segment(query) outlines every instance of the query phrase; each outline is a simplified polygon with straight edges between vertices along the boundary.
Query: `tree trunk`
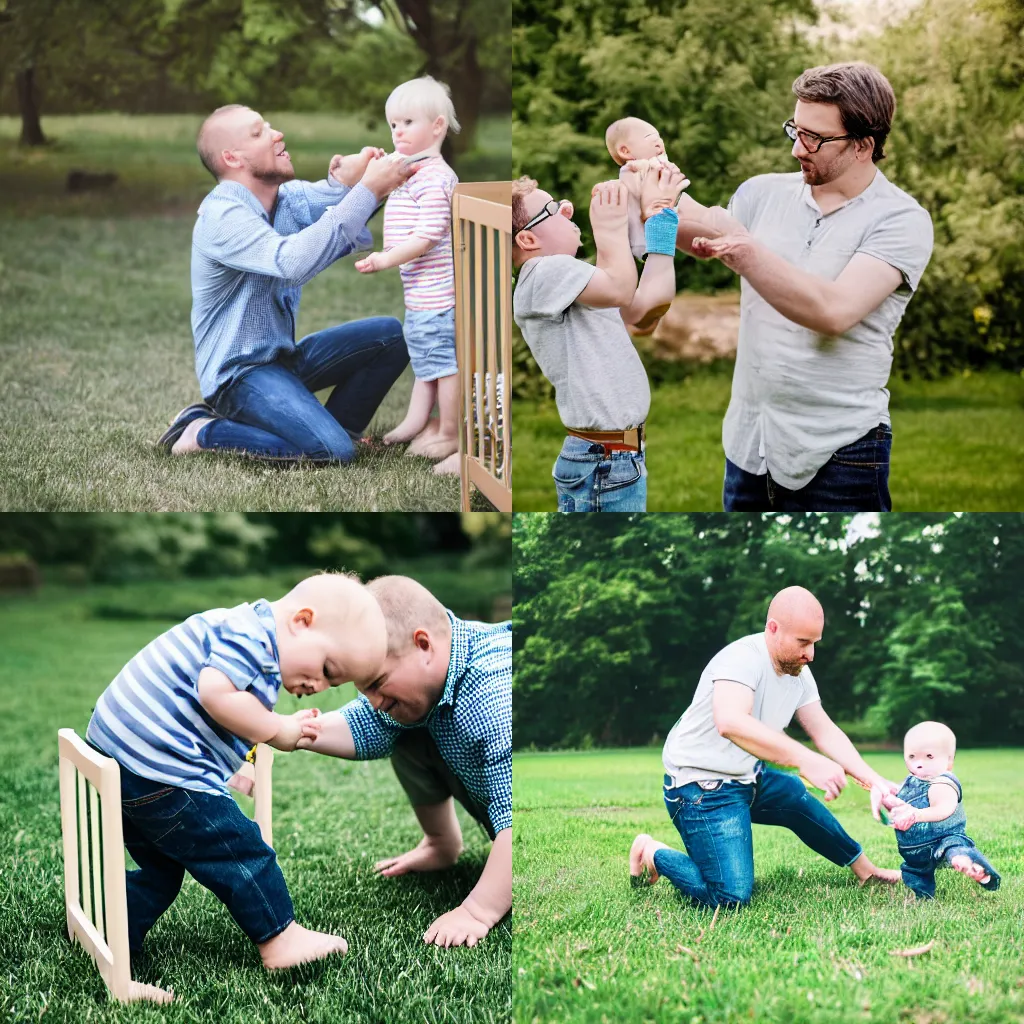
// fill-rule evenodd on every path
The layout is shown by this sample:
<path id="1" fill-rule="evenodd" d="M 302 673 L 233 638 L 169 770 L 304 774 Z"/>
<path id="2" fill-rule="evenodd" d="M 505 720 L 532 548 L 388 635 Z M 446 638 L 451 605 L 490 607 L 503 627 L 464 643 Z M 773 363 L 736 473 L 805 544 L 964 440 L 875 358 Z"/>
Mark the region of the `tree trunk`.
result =
<path id="1" fill-rule="evenodd" d="M 20 140 L 21 145 L 30 146 L 41 146 L 46 144 L 47 140 L 42 130 L 34 83 L 34 67 L 30 65 L 17 72 L 15 78 L 18 103 L 22 126 Z"/>

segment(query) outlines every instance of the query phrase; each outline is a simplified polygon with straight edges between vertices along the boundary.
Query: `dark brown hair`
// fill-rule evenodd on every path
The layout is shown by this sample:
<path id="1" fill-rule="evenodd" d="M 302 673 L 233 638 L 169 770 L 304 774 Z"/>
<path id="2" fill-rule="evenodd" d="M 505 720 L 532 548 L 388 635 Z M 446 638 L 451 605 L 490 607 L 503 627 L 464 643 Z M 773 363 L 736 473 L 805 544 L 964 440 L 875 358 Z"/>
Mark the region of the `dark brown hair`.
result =
<path id="1" fill-rule="evenodd" d="M 530 219 L 526 212 L 524 197 L 537 188 L 537 181 L 526 176 L 522 176 L 513 182 L 512 199 L 513 244 L 516 235 Z"/>
<path id="2" fill-rule="evenodd" d="M 863 62 L 849 62 L 816 67 L 807 70 L 793 83 L 792 90 L 797 98 L 806 102 L 833 104 L 839 108 L 844 133 L 874 140 L 872 159 L 876 163 L 884 158 L 883 147 L 890 130 L 896 107 L 895 95 L 889 82 L 878 68 Z"/>

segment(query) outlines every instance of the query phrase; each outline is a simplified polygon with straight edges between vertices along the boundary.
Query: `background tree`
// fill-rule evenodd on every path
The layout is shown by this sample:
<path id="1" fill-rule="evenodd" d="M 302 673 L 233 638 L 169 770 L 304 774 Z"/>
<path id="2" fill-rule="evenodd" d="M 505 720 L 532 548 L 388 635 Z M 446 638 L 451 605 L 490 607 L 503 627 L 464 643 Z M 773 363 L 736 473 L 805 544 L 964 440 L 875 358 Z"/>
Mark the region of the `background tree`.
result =
<path id="1" fill-rule="evenodd" d="M 1020 743 L 1024 738 L 1024 644 L 1015 625 L 1024 604 L 1018 582 L 1024 572 L 1024 514 L 943 514 L 860 517 L 809 513 L 798 515 L 703 514 L 564 518 L 556 515 L 518 515 L 514 518 L 516 655 L 513 706 L 515 743 L 519 746 L 630 745 L 661 739 L 688 704 L 706 662 L 732 639 L 763 629 L 769 599 L 782 587 L 802 584 L 817 595 L 826 611 L 824 638 L 817 650 L 814 669 L 826 708 L 859 738 L 898 739 L 909 724 L 931 716 L 951 722 L 963 744 Z"/>

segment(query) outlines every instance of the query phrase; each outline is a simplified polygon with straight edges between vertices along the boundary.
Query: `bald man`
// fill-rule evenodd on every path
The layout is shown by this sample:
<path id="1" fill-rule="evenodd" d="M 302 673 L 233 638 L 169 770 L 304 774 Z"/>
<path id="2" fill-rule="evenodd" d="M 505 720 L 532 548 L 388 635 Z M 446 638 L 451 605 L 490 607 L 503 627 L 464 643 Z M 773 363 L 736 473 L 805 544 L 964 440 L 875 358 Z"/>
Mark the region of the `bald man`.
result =
<path id="1" fill-rule="evenodd" d="M 454 865 L 463 848 L 462 833 L 453 807 L 456 799 L 481 826 L 493 842 L 481 877 L 462 903 L 436 919 L 423 934 L 424 941 L 440 946 L 475 945 L 510 911 L 512 896 L 511 812 L 511 623 L 487 624 L 463 621 L 448 611 L 424 586 L 407 577 L 388 575 L 366 585 L 382 608 L 388 631 L 388 653 L 379 676 L 370 682 L 356 682 L 361 695 L 338 711 L 321 717 L 318 735 L 301 740 L 297 747 L 348 759 L 390 758 L 423 832 L 423 840 L 410 851 L 378 861 L 374 868 L 383 877 L 442 870 Z"/>
<path id="2" fill-rule="evenodd" d="M 825 623 L 822 607 L 810 592 L 797 586 L 781 590 L 770 603 L 764 632 L 748 635 L 728 645 L 711 660 L 702 674 L 691 705 L 671 730 L 663 749 L 665 804 L 688 852 L 682 853 L 641 833 L 630 850 L 630 873 L 634 884 L 653 883 L 662 874 L 699 906 L 747 905 L 755 883 L 751 823 L 785 826 L 816 852 L 840 866 L 850 868 L 861 883 L 872 879 L 896 885 L 900 872 L 875 867 L 826 806 L 810 794 L 798 776 L 766 766 L 765 761 L 795 768 L 830 801 L 840 795 L 849 774 L 862 788 L 894 793 L 898 787 L 866 765 L 846 735 L 825 713 L 809 666 Z M 821 753 L 813 752 L 784 734 L 794 715 Z"/>
<path id="3" fill-rule="evenodd" d="M 218 183 L 200 206 L 192 244 L 192 317 L 196 371 L 204 401 L 180 411 L 158 442 L 175 456 L 203 450 L 235 451 L 278 461 L 349 462 L 356 454 L 359 437 L 408 361 L 400 322 L 392 317 L 376 317 L 330 327 L 296 341 L 295 331 L 302 286 L 341 257 L 373 243 L 365 224 L 383 199 L 414 172 L 415 166 L 386 160 L 383 151 L 367 146 L 359 154 L 332 158 L 327 179 L 314 183 L 297 180 L 282 134 L 251 108 L 233 104 L 219 109 L 204 121 L 196 140 L 200 159 Z M 314 393 L 331 387 L 332 391 L 323 405 Z"/>

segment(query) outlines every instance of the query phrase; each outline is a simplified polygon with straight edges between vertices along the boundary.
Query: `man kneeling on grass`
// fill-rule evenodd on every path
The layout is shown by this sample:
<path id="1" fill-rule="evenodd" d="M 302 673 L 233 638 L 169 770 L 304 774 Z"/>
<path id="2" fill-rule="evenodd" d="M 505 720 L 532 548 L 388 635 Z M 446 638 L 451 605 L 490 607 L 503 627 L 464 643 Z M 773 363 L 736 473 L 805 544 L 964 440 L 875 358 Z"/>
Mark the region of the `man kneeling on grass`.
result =
<path id="1" fill-rule="evenodd" d="M 371 581 L 367 587 L 381 605 L 388 628 L 388 653 L 381 674 L 370 682 L 356 682 L 362 695 L 336 712 L 321 716 L 319 737 L 299 741 L 298 748 L 350 759 L 390 758 L 425 835 L 414 850 L 378 861 L 374 867 L 382 877 L 445 869 L 455 863 L 463 847 L 453 796 L 480 824 L 494 842 L 480 879 L 462 904 L 432 922 L 423 939 L 440 946 L 475 945 L 510 911 L 512 874 L 511 841 L 511 623 L 493 625 L 460 621 L 425 588 L 408 577 L 390 576 Z"/>
<path id="2" fill-rule="evenodd" d="M 202 125 L 196 142 L 201 160 L 218 182 L 200 206 L 192 244 L 192 317 L 196 370 L 204 401 L 184 408 L 157 442 L 176 456 L 202 450 L 230 450 L 270 459 L 346 463 L 354 459 L 361 434 L 408 361 L 401 323 L 393 317 L 376 317 L 333 326 L 295 342 L 295 329 L 302 286 L 341 257 L 373 242 L 365 223 L 383 199 L 414 172 L 414 167 L 383 159 L 384 151 L 366 146 L 359 154 L 332 158 L 327 179 L 316 183 L 297 181 L 282 135 L 252 109 L 234 104 L 215 111 Z M 333 388 L 324 406 L 314 392 Z"/>
<path id="3" fill-rule="evenodd" d="M 822 634 L 824 614 L 819 602 L 805 588 L 791 587 L 779 592 L 770 603 L 765 631 L 744 637 L 722 649 L 704 669 L 691 705 L 671 730 L 663 749 L 665 805 L 687 849 L 685 854 L 642 834 L 634 840 L 629 857 L 632 883 L 655 882 L 662 874 L 696 904 L 712 907 L 750 903 L 754 880 L 752 823 L 789 827 L 808 847 L 840 866 L 849 867 L 862 884 L 871 879 L 897 885 L 901 873 L 875 867 L 823 803 L 812 796 L 798 776 L 765 766 L 765 761 L 797 768 L 809 783 L 824 791 L 826 800 L 836 799 L 845 786 L 847 773 L 863 788 L 893 794 L 899 788 L 871 769 L 823 709 L 809 665 Z M 815 753 L 783 733 L 794 715 L 821 753 Z"/>

